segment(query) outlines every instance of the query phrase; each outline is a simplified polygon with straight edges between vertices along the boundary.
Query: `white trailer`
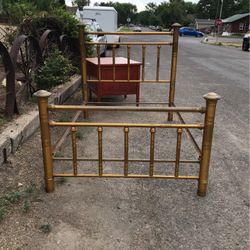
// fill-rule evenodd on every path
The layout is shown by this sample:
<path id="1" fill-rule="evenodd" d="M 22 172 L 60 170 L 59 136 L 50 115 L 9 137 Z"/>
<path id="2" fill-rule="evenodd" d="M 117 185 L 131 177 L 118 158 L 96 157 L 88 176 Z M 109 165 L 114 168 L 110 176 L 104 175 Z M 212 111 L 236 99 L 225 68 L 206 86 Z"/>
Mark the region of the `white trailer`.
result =
<path id="1" fill-rule="evenodd" d="M 94 6 L 92 7 L 88 6 L 84 6 L 82 10 L 79 11 L 79 9 L 77 10 L 76 15 L 79 19 L 86 18 L 95 19 L 99 24 L 103 31 L 108 32 L 116 32 L 118 27 L 118 14 L 116 10 L 112 7 Z M 107 42 L 118 42 L 119 40 L 119 36 L 113 35 L 108 35 L 107 38 Z"/>

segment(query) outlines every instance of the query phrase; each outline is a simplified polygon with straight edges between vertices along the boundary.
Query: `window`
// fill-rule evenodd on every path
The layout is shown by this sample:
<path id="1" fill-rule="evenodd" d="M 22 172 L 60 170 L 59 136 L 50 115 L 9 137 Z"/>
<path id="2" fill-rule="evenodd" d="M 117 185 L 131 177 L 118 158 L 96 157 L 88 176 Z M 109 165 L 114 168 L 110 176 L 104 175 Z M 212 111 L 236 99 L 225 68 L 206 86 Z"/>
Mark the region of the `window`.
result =
<path id="1" fill-rule="evenodd" d="M 243 30 L 244 28 L 244 23 L 240 23 L 239 26 L 239 30 Z"/>

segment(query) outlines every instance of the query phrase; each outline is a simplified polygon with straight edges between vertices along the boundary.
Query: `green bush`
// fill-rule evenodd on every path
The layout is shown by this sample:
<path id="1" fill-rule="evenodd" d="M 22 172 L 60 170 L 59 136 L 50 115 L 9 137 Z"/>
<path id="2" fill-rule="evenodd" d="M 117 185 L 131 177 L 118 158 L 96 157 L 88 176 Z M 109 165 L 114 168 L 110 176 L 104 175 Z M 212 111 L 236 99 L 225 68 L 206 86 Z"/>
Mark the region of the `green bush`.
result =
<path id="1" fill-rule="evenodd" d="M 68 80 L 69 80 L 70 76 L 77 72 L 77 68 L 73 66 L 69 60 L 63 56 L 59 50 L 58 49 L 54 49 L 45 61 L 43 66 L 35 72 L 34 76 L 34 80 L 37 85 L 38 90 L 39 89 L 49 89 L 53 87 L 63 83 Z"/>
<path id="2" fill-rule="evenodd" d="M 32 17 L 36 11 L 36 8 L 34 4 L 29 2 L 21 1 L 22 2 L 18 2 L 12 3 L 7 5 L 8 11 L 7 11 L 10 22 L 15 25 L 20 24 L 24 19 L 28 17 Z"/>

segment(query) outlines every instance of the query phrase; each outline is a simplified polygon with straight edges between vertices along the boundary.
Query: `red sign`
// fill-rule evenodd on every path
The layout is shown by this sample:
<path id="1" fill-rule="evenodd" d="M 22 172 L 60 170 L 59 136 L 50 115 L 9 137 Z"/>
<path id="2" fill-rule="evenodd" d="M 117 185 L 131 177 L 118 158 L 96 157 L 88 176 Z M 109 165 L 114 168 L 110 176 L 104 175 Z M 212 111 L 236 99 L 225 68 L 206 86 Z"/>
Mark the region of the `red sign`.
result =
<path id="1" fill-rule="evenodd" d="M 220 19 L 216 19 L 216 26 L 221 26 L 222 24 L 222 20 Z"/>

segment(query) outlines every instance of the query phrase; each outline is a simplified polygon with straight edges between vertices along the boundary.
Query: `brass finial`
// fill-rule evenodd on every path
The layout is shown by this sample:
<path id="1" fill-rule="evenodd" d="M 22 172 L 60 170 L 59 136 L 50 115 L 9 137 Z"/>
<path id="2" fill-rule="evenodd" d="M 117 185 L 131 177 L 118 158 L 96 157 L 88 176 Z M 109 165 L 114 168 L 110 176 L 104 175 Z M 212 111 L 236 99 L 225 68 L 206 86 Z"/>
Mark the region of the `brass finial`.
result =
<path id="1" fill-rule="evenodd" d="M 217 100 L 221 99 L 221 95 L 220 97 L 217 93 L 213 92 L 211 92 L 207 94 L 202 97 L 205 98 L 207 100 Z"/>
<path id="2" fill-rule="evenodd" d="M 40 90 L 36 92 L 33 94 L 33 95 L 37 97 L 50 97 L 51 95 L 51 93 L 45 90 Z"/>

